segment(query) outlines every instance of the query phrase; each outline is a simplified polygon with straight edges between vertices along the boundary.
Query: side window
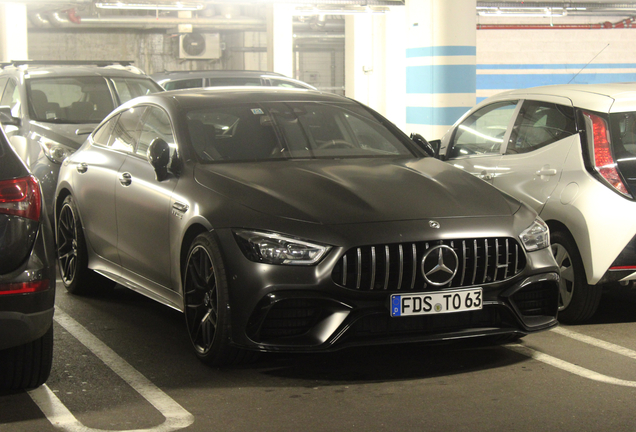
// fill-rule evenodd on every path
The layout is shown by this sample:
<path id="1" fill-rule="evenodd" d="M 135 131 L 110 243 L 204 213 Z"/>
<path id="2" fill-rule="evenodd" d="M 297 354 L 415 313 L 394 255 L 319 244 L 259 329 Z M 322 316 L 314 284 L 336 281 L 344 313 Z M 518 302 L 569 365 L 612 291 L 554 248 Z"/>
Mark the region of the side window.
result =
<path id="1" fill-rule="evenodd" d="M 7 106 L 11 107 L 12 115 L 15 117 L 19 117 L 20 113 L 20 99 L 19 88 L 15 80 L 9 79 L 2 95 L 2 99 L 0 101 L 0 106 Z"/>
<path id="2" fill-rule="evenodd" d="M 518 101 L 505 101 L 491 104 L 475 112 L 463 121 L 457 128 L 451 144 L 449 158 L 454 158 L 464 156 L 495 154 L 499 154 L 504 137 Z"/>
<path id="3" fill-rule="evenodd" d="M 306 89 L 307 87 L 297 84 L 293 82 L 277 79 L 269 78 L 271 85 L 272 86 L 276 87 L 293 88 Z"/>
<path id="4" fill-rule="evenodd" d="M 144 107 L 136 107 L 123 112 L 115 125 L 108 145 L 114 149 L 129 152 L 133 152 L 137 140 L 139 136 L 140 128 L 139 130 L 140 120 L 145 109 Z"/>
<path id="5" fill-rule="evenodd" d="M 167 90 L 173 90 L 193 88 L 198 88 L 203 87 L 203 78 L 198 78 L 196 79 L 190 79 L 171 81 L 164 84 L 164 88 Z"/>
<path id="6" fill-rule="evenodd" d="M 151 142 L 157 138 L 161 138 L 169 144 L 171 149 L 171 158 L 176 150 L 176 146 L 169 117 L 165 111 L 157 107 L 148 107 L 145 118 L 141 127 L 141 132 L 138 144 L 135 153 L 146 158 L 148 148 Z"/>
<path id="7" fill-rule="evenodd" d="M 574 110 L 571 106 L 569 107 L 546 102 L 532 101 L 525 101 L 520 111 L 511 135 L 506 154 L 515 154 L 529 152 L 560 140 L 576 133 L 576 128 Z"/>
<path id="8" fill-rule="evenodd" d="M 114 126 L 117 123 L 119 116 L 115 116 L 103 125 L 97 130 L 93 134 L 93 142 L 100 145 L 107 146 L 109 142 Z"/>
<path id="9" fill-rule="evenodd" d="M 160 91 L 162 91 L 161 87 L 153 81 L 148 79 L 111 78 L 111 81 L 115 87 L 120 105 L 134 98 L 146 95 Z"/>
<path id="10" fill-rule="evenodd" d="M 0 99 L 2 98 L 3 92 L 8 80 L 8 78 L 7 77 L 4 77 L 0 78 Z"/>

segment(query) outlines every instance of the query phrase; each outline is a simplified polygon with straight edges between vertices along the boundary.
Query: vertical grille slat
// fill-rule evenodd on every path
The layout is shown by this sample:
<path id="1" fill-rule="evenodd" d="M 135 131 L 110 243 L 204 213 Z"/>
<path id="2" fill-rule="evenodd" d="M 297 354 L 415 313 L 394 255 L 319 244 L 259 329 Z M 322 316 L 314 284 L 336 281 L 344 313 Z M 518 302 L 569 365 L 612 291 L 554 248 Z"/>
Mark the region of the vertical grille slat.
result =
<path id="1" fill-rule="evenodd" d="M 417 273 L 417 247 L 415 243 L 413 243 L 412 246 L 412 279 L 410 289 L 413 290 L 415 286 L 416 279 Z"/>
<path id="2" fill-rule="evenodd" d="M 372 266 L 371 274 L 371 278 L 370 285 L 369 289 L 371 290 L 375 289 L 374 288 L 376 273 L 376 254 L 375 247 L 371 247 L 371 268 Z"/>
<path id="3" fill-rule="evenodd" d="M 401 244 L 398 246 L 399 256 L 399 274 L 398 278 L 397 289 L 400 290 L 401 288 L 403 276 L 403 268 L 404 262 L 403 251 L 403 247 Z"/>
<path id="4" fill-rule="evenodd" d="M 335 266 L 332 273 L 333 281 L 340 286 L 361 291 L 370 291 L 374 290 L 391 291 L 409 290 L 422 291 L 438 289 L 440 288 L 427 283 L 422 271 L 422 260 L 430 249 L 443 245 L 453 249 L 457 257 L 458 266 L 455 277 L 443 287 L 466 287 L 504 281 L 518 275 L 526 266 L 526 257 L 516 238 L 471 238 L 469 239 L 456 239 L 362 246 L 352 248 L 343 255 Z M 410 255 L 406 251 L 410 248 Z"/>

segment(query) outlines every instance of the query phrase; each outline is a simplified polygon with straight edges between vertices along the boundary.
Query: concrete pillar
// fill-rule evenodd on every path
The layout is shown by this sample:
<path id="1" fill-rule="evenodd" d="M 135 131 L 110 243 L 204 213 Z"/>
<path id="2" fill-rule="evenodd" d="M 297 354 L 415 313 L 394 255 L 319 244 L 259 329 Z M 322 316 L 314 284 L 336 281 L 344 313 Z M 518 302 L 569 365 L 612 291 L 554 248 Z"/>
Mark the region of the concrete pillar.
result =
<path id="1" fill-rule="evenodd" d="M 345 95 L 366 104 L 386 117 L 401 128 L 405 126 L 405 64 L 406 48 L 404 23 L 405 7 L 392 7 L 389 12 L 382 14 L 364 14 L 346 15 L 345 20 Z"/>
<path id="2" fill-rule="evenodd" d="M 440 138 L 458 118 L 476 103 L 476 0 L 407 0 L 407 33 L 408 47 L 406 51 L 406 133 L 418 132 L 428 139 Z"/>
<path id="3" fill-rule="evenodd" d="M 28 59 L 27 33 L 27 11 L 25 3 L 20 3 L 0 2 L 0 61 L 20 60 L 24 60 Z"/>
<path id="4" fill-rule="evenodd" d="M 296 6 L 287 4 L 273 4 L 268 7 L 267 28 L 267 35 L 268 71 L 281 73 L 289 77 L 293 77 L 293 13 Z"/>

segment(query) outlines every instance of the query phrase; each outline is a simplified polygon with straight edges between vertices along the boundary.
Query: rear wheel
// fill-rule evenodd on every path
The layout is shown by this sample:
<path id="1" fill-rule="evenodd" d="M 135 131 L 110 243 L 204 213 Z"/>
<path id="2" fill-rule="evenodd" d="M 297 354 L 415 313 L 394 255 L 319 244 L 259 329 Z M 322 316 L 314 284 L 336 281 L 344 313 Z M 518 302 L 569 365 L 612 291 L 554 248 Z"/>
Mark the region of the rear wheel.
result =
<path id="1" fill-rule="evenodd" d="M 114 286 L 115 283 L 95 273 L 88 268 L 88 257 L 87 248 L 79 215 L 73 198 L 70 194 L 65 199 L 60 210 L 57 222 L 57 231 L 56 236 L 58 265 L 62 281 L 69 292 L 73 294 L 85 294 L 89 292 Z"/>
<path id="2" fill-rule="evenodd" d="M 228 289 L 224 266 L 219 249 L 212 235 L 206 232 L 196 237 L 191 246 L 187 258 L 183 285 L 184 289 L 184 302 L 186 323 L 195 352 L 199 359 L 209 365 L 223 365 L 243 363 L 253 359 L 256 353 L 243 350 L 230 345 L 230 329 Z"/>
<path id="3" fill-rule="evenodd" d="M 48 379 L 51 370 L 53 350 L 53 327 L 52 324 L 48 331 L 41 337 L 29 343 L 0 351 L 0 390 L 6 391 L 26 389 L 38 387 Z"/>
<path id="4" fill-rule="evenodd" d="M 559 320 L 565 323 L 575 323 L 582 322 L 593 316 L 598 307 L 602 291 L 600 286 L 588 284 L 580 254 L 573 240 L 569 234 L 563 231 L 554 231 L 551 235 L 551 250 L 560 269 L 559 304 Z"/>

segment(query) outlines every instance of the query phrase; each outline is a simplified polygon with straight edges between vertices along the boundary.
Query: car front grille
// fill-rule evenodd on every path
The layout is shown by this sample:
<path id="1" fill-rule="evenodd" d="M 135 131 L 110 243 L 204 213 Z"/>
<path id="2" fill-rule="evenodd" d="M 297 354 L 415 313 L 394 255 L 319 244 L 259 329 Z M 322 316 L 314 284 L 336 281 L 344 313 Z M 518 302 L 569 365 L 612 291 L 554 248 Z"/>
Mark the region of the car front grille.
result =
<path id="1" fill-rule="evenodd" d="M 361 291 L 406 291 L 482 285 L 507 280 L 520 273 L 526 265 L 526 258 L 521 246 L 514 238 L 473 238 L 407 243 L 363 246 L 350 249 L 342 256 L 332 271 L 332 277 L 335 283 L 346 288 Z M 457 271 L 451 281 L 443 284 L 432 284 L 425 279 L 422 270 L 422 260 L 430 249 L 442 245 L 452 248 L 457 258 Z"/>

